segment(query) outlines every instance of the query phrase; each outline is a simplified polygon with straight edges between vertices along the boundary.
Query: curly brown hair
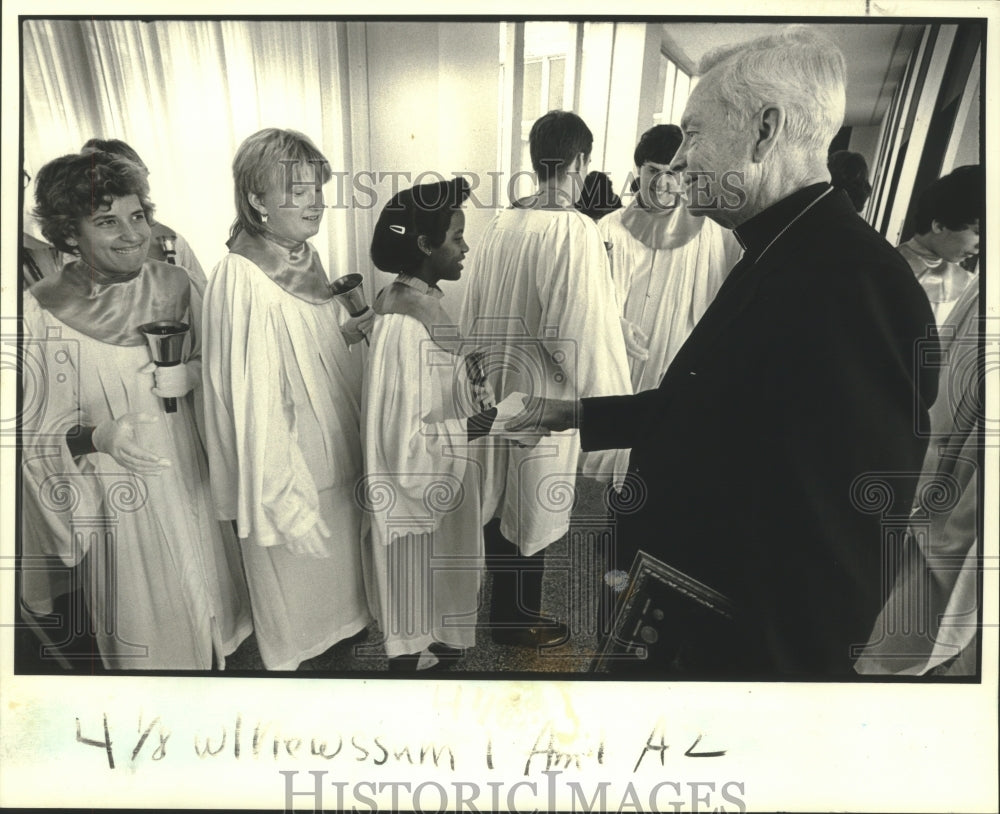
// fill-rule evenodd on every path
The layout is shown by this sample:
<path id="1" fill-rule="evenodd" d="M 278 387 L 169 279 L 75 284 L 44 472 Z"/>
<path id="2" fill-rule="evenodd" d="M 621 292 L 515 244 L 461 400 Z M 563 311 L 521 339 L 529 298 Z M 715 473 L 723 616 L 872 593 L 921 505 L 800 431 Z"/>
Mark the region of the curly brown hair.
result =
<path id="1" fill-rule="evenodd" d="M 79 250 L 65 239 L 77 236 L 79 222 L 112 203 L 117 198 L 136 194 L 147 218 L 151 220 L 155 207 L 149 199 L 149 188 L 146 170 L 128 159 L 102 151 L 64 155 L 47 163 L 39 172 L 36 179 L 34 217 L 39 221 L 44 237 L 60 251 L 76 254 Z"/>

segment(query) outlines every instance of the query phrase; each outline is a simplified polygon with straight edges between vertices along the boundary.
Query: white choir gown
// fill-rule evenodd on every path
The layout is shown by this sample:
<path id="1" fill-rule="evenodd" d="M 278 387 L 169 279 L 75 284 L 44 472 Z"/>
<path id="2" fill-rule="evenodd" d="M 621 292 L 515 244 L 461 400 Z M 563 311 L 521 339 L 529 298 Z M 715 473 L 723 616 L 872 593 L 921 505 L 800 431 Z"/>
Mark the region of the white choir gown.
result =
<path id="1" fill-rule="evenodd" d="M 234 519 L 241 539 L 258 646 L 267 670 L 289 670 L 364 629 L 370 621 L 364 590 L 361 557 L 362 514 L 353 494 L 362 473 L 360 421 L 361 358 L 347 346 L 339 330 L 341 314 L 314 249 L 307 243 L 291 248 L 241 233 L 212 273 L 205 295 L 205 410 L 213 490 L 219 519 Z M 328 555 L 322 558 L 290 551 L 285 543 L 308 540 Z"/>
<path id="2" fill-rule="evenodd" d="M 467 371 L 463 347 L 453 323 L 440 304 L 441 290 L 412 277 L 402 275 L 378 297 L 363 398 L 363 432 L 365 441 L 366 489 L 363 498 L 371 519 L 371 542 L 367 567 L 371 604 L 383 633 L 388 657 L 421 652 L 434 641 L 460 650 L 473 647 L 484 559 L 483 524 L 480 493 L 482 440 L 469 444 L 466 417 L 480 411 Z"/>
<path id="3" fill-rule="evenodd" d="M 648 338 L 648 360 L 629 359 L 632 386 L 635 392 L 657 388 L 670 363 L 714 298 L 731 268 L 739 260 L 740 248 L 732 234 L 707 218 L 692 215 L 682 205 L 668 212 L 649 213 L 634 199 L 631 204 L 604 217 L 597 224 L 604 240 L 610 244 L 611 271 L 622 316 L 642 330 Z"/>
<path id="4" fill-rule="evenodd" d="M 491 344 L 493 350 L 485 356 L 485 365 L 498 401 L 517 391 L 535 397 L 566 399 L 631 393 L 627 356 L 605 247 L 594 221 L 575 210 L 513 208 L 498 212 L 481 237 L 473 263 L 476 273 L 469 281 L 461 319 L 462 335 L 479 344 Z M 611 476 L 616 456 L 613 450 L 581 456 L 578 433 L 574 430 L 550 435 L 533 448 L 520 448 L 510 444 L 490 448 L 486 472 L 485 518 L 499 514 L 501 535 L 518 546 L 524 556 L 532 556 L 563 536 L 568 530 L 578 466 L 582 464 L 585 472 L 606 480 Z"/>
<path id="5" fill-rule="evenodd" d="M 154 374 L 138 372 L 152 361 L 147 343 L 136 327 L 146 321 L 177 318 L 193 325 L 185 361 L 194 367 L 199 364 L 198 320 L 201 297 L 181 268 L 148 259 L 137 278 L 103 285 L 96 271 L 78 261 L 27 292 L 23 304 L 27 371 L 26 394 L 22 537 L 26 568 L 78 567 L 103 663 L 108 669 L 203 670 L 224 666 L 225 659 L 251 632 L 250 609 L 237 543 L 229 524 L 219 524 L 212 505 L 205 449 L 195 421 L 196 392 L 177 399 L 177 412 L 165 413 L 163 400 L 152 393 Z M 64 437 L 74 425 L 92 426 L 137 411 L 156 417 L 156 424 L 141 424 L 136 442 L 173 464 L 154 476 L 131 474 L 109 455 L 96 452 L 73 458 Z M 68 586 L 57 571 L 25 571 L 24 597 L 29 609 L 45 613 L 54 597 Z"/>

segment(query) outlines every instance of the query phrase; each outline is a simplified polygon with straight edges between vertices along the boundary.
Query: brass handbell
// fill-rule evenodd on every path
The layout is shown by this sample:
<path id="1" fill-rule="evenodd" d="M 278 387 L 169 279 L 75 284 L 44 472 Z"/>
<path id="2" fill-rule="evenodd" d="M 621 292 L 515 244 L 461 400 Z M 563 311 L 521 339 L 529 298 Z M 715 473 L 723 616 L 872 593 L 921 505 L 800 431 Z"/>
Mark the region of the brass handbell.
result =
<path id="1" fill-rule="evenodd" d="M 352 317 L 360 316 L 370 310 L 363 289 L 363 276 L 359 273 L 351 273 L 334 280 L 330 285 L 335 299 L 347 312 Z M 362 334 L 366 345 L 370 345 L 367 334 Z"/>
<path id="2" fill-rule="evenodd" d="M 190 329 L 189 324 L 176 320 L 161 320 L 143 324 L 137 329 L 146 336 L 153 362 L 159 367 L 166 367 L 175 366 L 181 363 L 185 339 Z M 172 396 L 164 399 L 166 413 L 174 413 L 177 409 L 177 400 Z"/>

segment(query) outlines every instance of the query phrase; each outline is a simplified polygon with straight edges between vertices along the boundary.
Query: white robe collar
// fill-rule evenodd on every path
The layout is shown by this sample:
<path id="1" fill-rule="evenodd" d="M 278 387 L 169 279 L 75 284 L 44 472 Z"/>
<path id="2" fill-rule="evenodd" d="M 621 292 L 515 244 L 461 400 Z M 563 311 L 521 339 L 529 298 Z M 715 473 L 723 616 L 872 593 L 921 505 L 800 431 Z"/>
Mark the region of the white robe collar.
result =
<path id="1" fill-rule="evenodd" d="M 622 224 L 636 240 L 649 248 L 657 250 L 673 249 L 685 245 L 698 235 L 703 225 L 703 218 L 692 215 L 682 204 L 667 212 L 652 212 L 642 207 L 636 197 L 622 213 L 621 218 Z"/>

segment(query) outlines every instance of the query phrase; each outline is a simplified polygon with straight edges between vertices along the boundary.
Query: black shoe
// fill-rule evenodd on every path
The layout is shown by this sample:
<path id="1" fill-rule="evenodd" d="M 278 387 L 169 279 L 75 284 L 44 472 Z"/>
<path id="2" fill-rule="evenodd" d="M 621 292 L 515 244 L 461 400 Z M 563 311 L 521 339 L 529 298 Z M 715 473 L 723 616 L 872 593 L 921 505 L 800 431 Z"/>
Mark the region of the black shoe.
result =
<path id="1" fill-rule="evenodd" d="M 366 627 L 351 636 L 341 640 L 339 644 L 349 646 L 366 642 L 368 637 L 368 629 Z"/>
<path id="2" fill-rule="evenodd" d="M 449 664 L 453 664 L 459 660 L 464 654 L 464 650 L 456 648 L 437 642 L 433 642 L 427 648 L 429 652 L 438 658 L 439 662 L 443 662 Z"/>
<path id="3" fill-rule="evenodd" d="M 494 628 L 491 632 L 493 642 L 497 644 L 526 647 L 534 647 L 557 644 L 566 641 L 569 636 L 569 630 L 567 625 L 549 617 L 542 617 L 538 618 L 533 626 Z"/>
<path id="4" fill-rule="evenodd" d="M 441 672 L 450 670 L 454 663 L 455 659 L 443 659 L 439 656 L 437 662 L 427 667 L 418 668 L 421 653 L 388 658 L 388 671 L 394 673 L 407 673 L 414 676 L 418 675 L 422 676 L 431 673 Z"/>

